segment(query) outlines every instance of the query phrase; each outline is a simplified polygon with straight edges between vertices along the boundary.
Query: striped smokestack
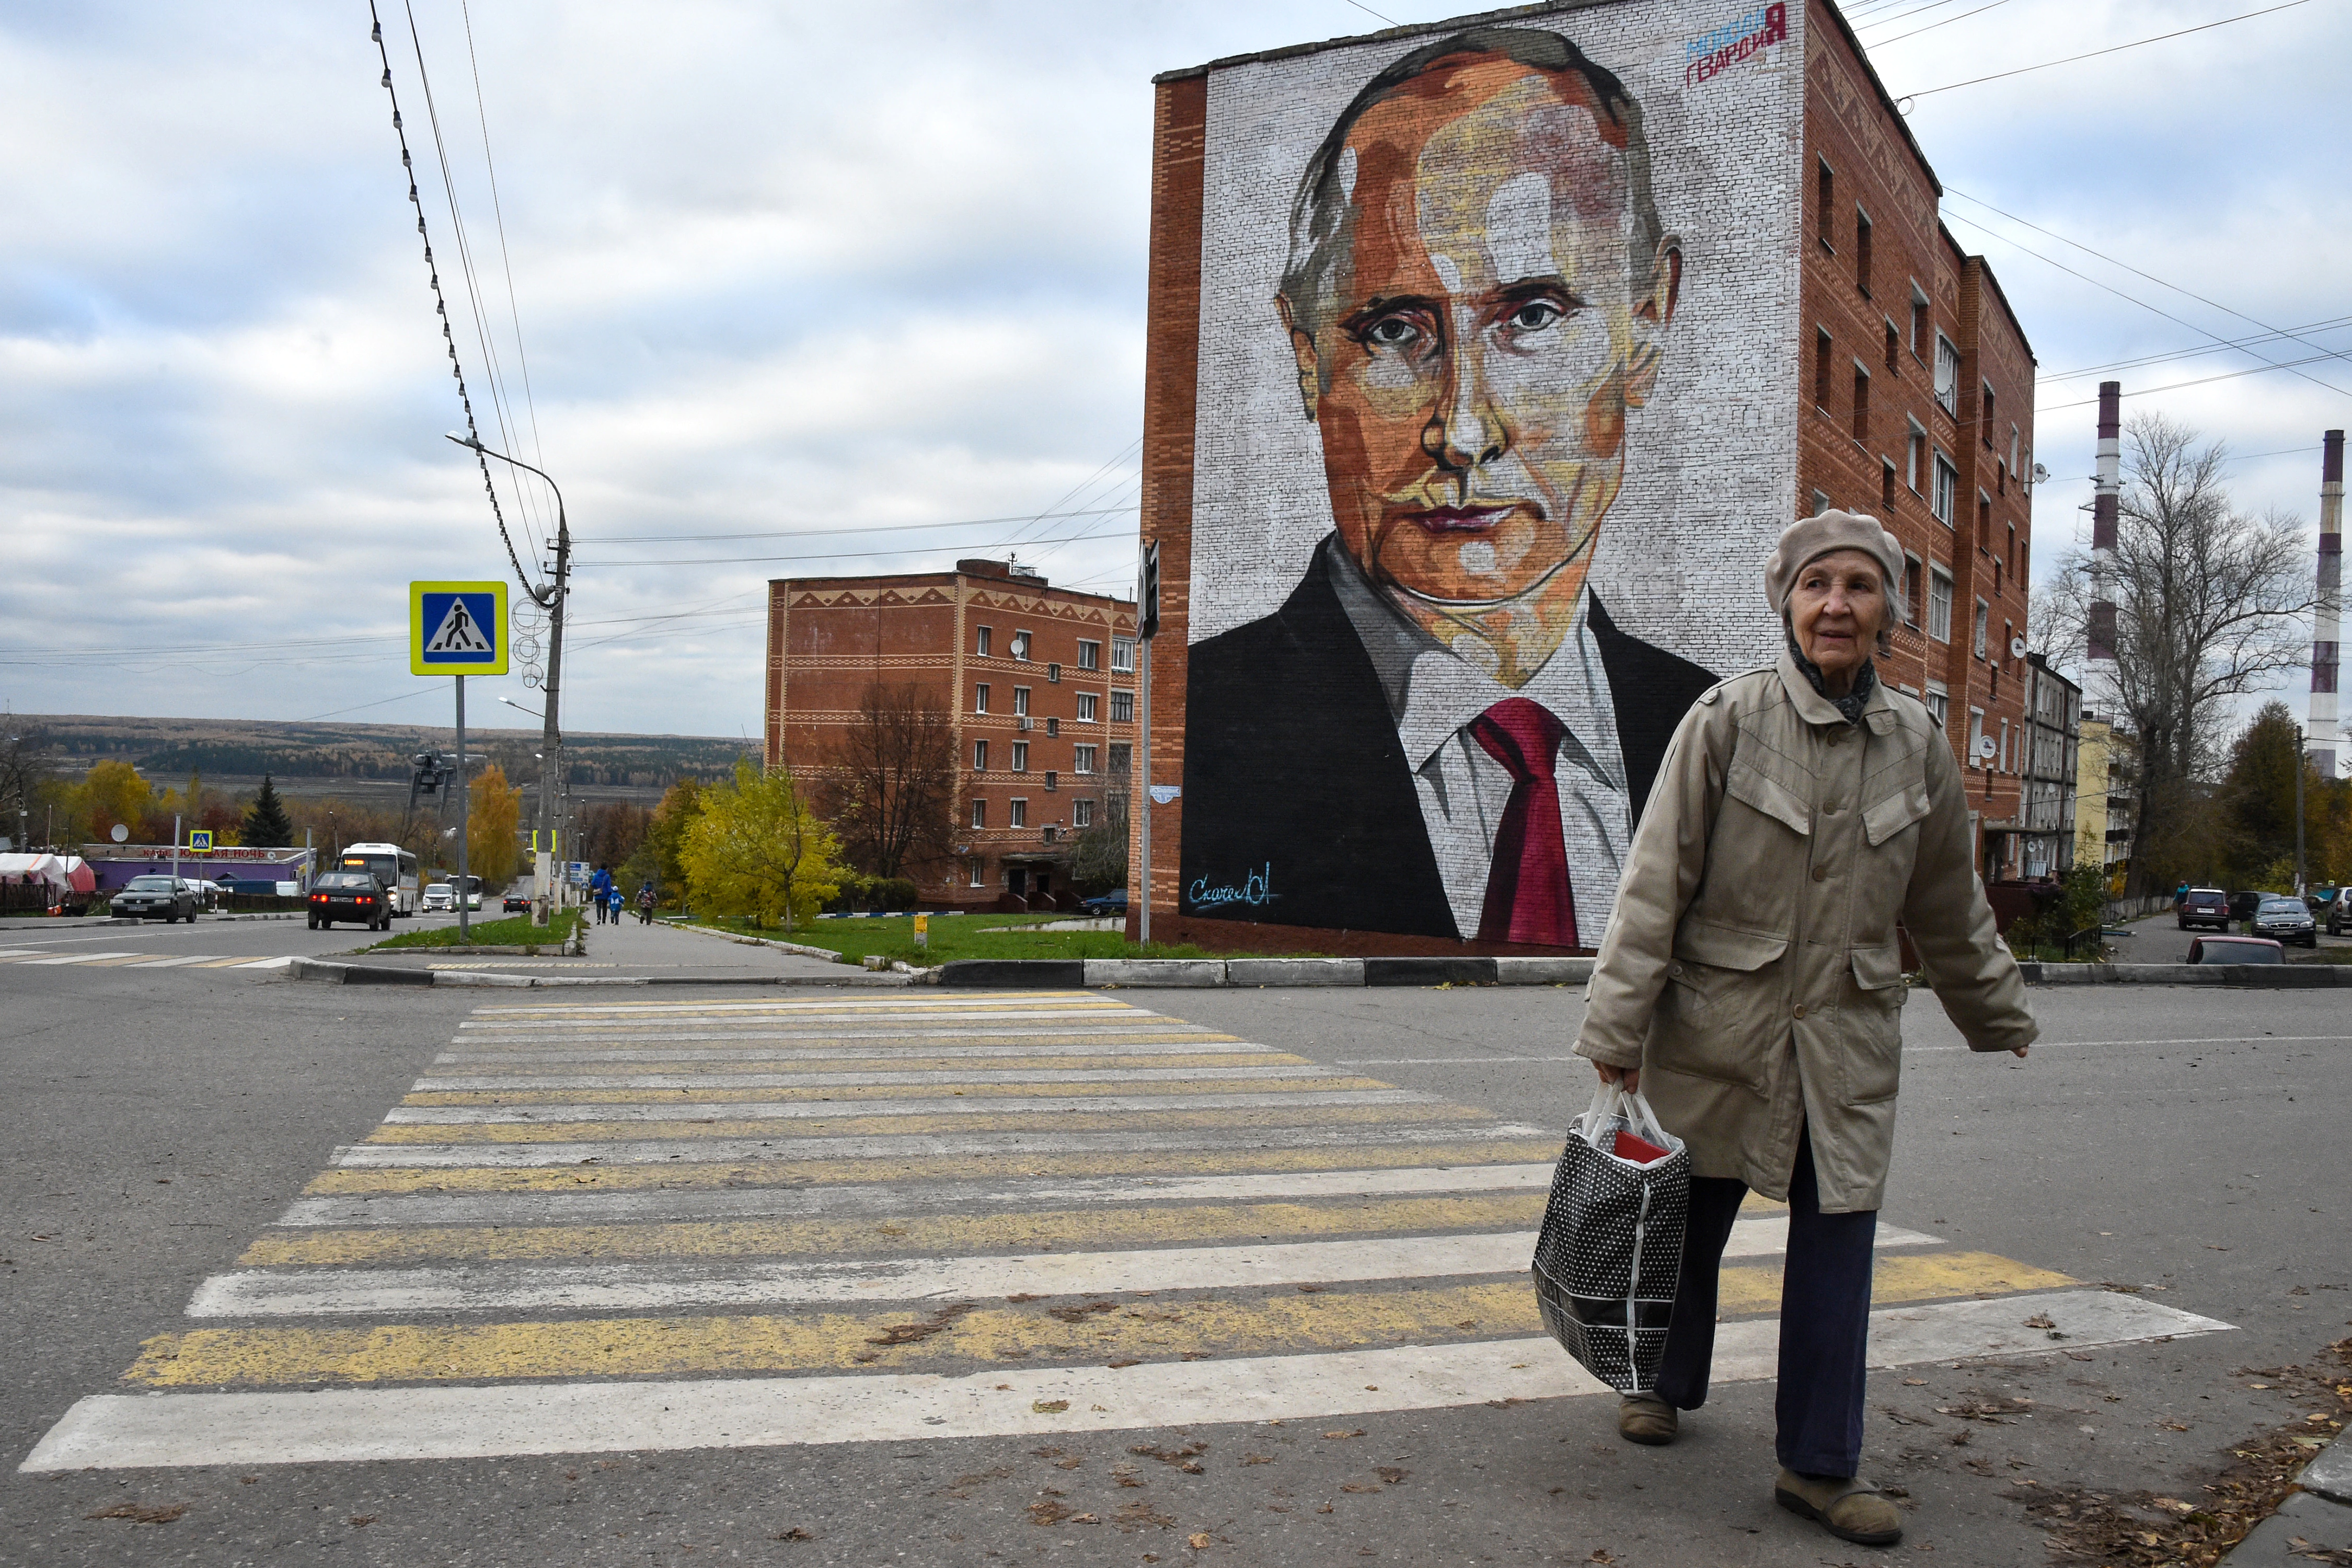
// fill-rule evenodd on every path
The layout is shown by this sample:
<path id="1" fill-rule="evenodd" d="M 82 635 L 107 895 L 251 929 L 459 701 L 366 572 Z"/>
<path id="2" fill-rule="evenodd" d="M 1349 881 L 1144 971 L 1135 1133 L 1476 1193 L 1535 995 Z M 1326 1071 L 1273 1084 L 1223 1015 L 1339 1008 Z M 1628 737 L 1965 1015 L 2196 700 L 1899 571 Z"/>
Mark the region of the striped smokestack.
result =
<path id="1" fill-rule="evenodd" d="M 2305 742 L 2307 752 L 2322 778 L 2336 777 L 2336 745 L 2339 731 L 2337 691 L 2339 656 L 2341 536 L 2344 434 L 2340 429 L 2324 433 L 2317 569 L 2309 721 Z"/>
<path id="2" fill-rule="evenodd" d="M 2093 538 L 2093 593 L 2086 639 L 2086 657 L 2089 661 L 2112 663 L 2116 658 L 2116 608 L 2114 600 L 2120 489 L 2120 382 L 2100 383 Z"/>

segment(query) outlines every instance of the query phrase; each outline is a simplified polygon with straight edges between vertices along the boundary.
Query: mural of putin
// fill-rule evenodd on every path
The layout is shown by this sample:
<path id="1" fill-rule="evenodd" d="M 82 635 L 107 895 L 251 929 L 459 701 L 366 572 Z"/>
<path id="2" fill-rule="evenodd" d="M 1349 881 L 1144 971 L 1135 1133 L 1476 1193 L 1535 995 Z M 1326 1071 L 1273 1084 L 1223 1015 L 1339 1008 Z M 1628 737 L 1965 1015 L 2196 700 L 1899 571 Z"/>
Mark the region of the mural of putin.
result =
<path id="1" fill-rule="evenodd" d="M 1655 387 L 1682 280 L 1683 249 L 1654 212 L 1640 108 L 1613 76 L 1549 31 L 1473 29 L 1404 56 L 1363 88 L 1308 163 L 1293 207 L 1289 257 L 1274 303 L 1290 340 L 1304 416 L 1318 427 L 1333 530 L 1281 608 L 1190 649 L 1181 910 L 1185 915 L 1559 947 L 1598 946 L 1634 821 L 1676 722 L 1712 675 L 1615 628 L 1587 581 L 1624 473 L 1626 421 Z M 1612 542 L 1640 559 L 1639 537 Z"/>

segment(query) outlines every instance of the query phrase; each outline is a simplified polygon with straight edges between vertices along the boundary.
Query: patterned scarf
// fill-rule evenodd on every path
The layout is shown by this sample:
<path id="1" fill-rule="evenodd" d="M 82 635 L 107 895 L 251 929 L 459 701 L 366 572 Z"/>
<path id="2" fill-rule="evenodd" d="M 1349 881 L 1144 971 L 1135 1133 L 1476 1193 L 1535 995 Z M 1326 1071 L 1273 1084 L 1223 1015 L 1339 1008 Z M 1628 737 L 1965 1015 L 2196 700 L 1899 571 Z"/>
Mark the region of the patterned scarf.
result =
<path id="1" fill-rule="evenodd" d="M 1798 667 L 1816 691 L 1833 705 L 1850 724 L 1859 725 L 1864 707 L 1877 684 L 1874 661 L 1867 658 L 1855 673 L 1850 692 L 1843 697 L 1832 696 L 1827 691 L 1822 672 L 1803 652 L 1790 627 L 1787 636 L 1788 647 Z"/>

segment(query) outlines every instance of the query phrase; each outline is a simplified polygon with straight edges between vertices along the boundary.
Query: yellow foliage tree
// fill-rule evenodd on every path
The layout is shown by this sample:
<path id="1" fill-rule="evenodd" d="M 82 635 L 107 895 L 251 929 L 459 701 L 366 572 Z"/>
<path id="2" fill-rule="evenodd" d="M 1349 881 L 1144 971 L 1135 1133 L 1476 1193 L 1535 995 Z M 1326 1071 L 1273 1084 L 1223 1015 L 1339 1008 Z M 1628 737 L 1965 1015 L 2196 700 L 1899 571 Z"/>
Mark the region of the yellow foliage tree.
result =
<path id="1" fill-rule="evenodd" d="M 697 910 L 708 914 L 754 916 L 761 925 L 778 920 L 787 931 L 812 917 L 838 890 L 838 838 L 814 813 L 787 769 L 781 768 L 762 777 L 746 759 L 738 761 L 734 783 L 703 789 L 698 810 L 683 833 L 679 858 Z"/>
<path id="2" fill-rule="evenodd" d="M 485 889 L 502 889 L 517 873 L 520 858 L 519 832 L 520 791 L 509 784 L 501 765 L 494 763 L 469 783 L 467 822 L 469 874 L 480 877 Z"/>
<path id="3" fill-rule="evenodd" d="M 82 834 L 94 842 L 108 839 L 115 825 L 125 825 L 136 837 L 155 804 L 152 789 L 130 763 L 106 759 L 93 764 L 71 795 L 72 811 L 80 823 Z"/>

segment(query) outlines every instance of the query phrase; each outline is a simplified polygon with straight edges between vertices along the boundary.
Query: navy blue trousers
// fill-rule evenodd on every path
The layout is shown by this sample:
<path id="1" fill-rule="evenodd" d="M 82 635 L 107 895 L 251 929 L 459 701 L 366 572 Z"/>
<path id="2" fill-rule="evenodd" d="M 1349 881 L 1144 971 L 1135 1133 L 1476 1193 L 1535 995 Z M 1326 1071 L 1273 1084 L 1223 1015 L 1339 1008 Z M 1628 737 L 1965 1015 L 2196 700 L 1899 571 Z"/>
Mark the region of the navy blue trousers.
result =
<path id="1" fill-rule="evenodd" d="M 1781 1465 L 1801 1474 L 1846 1478 L 1859 1470 L 1876 1213 L 1822 1214 L 1809 1133 L 1801 1135 L 1790 1184 L 1778 1363 L 1777 1449 Z M 1719 1265 L 1748 1187 L 1738 1180 L 1695 1177 L 1675 1301 L 1656 1387 L 1658 1395 L 1678 1409 L 1697 1409 L 1706 1403 L 1716 1329 Z"/>

